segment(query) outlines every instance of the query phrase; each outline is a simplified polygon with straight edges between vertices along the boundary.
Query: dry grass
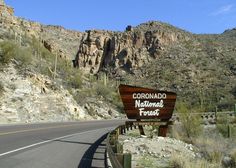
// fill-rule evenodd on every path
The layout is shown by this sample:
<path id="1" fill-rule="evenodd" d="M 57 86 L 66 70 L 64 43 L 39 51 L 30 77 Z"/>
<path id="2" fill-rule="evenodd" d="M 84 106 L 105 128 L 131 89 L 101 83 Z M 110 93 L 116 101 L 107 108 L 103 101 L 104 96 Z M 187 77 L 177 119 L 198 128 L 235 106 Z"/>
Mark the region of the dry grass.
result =
<path id="1" fill-rule="evenodd" d="M 174 168 L 196 168 L 202 168 L 200 167 L 207 168 L 216 168 L 220 167 L 224 168 L 226 167 L 230 168 L 234 168 L 235 163 L 236 159 L 236 140 L 233 138 L 225 138 L 217 126 L 206 126 L 201 134 L 192 139 L 191 143 L 198 148 L 199 157 L 194 160 L 187 160 L 184 156 L 174 155 L 171 160 L 171 166 Z M 189 142 L 187 143 L 191 142 L 186 137 L 185 129 L 181 123 L 173 125 L 171 136 L 177 139 L 183 140 Z M 229 162 L 230 166 L 223 166 L 225 165 L 223 161 L 226 156 L 230 157 L 231 161 Z M 234 134 L 234 129 L 232 129 L 232 130 Z"/>
<path id="2" fill-rule="evenodd" d="M 180 103 L 178 104 L 177 105 L 177 111 L 179 112 L 181 123 L 182 130 L 181 133 L 182 139 L 183 137 L 185 141 L 190 141 L 191 143 L 192 139 L 194 139 L 202 134 L 202 132 L 203 128 L 202 128 L 200 116 L 197 115 L 197 116 L 192 113 L 196 112 L 192 109 L 191 109 L 189 105 L 184 103 Z"/>
<path id="3" fill-rule="evenodd" d="M 232 148 L 232 150 L 230 152 L 230 154 L 235 161 L 236 161 L 236 147 Z"/>
<path id="4" fill-rule="evenodd" d="M 209 163 L 207 160 L 198 158 L 199 159 L 189 159 L 185 156 L 177 154 L 173 154 L 175 155 L 172 155 L 170 163 L 170 168 L 220 168 L 219 164 L 215 163 Z"/>

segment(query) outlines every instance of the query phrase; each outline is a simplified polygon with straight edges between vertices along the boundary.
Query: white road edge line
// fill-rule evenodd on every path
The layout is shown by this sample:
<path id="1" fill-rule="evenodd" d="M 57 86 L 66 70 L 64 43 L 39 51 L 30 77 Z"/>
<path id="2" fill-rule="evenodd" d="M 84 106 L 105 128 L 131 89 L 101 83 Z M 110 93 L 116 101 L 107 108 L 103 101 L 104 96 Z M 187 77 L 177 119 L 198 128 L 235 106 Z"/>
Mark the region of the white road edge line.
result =
<path id="1" fill-rule="evenodd" d="M 69 137 L 76 135 L 78 135 L 91 132 L 100 130 L 105 129 L 109 130 L 113 128 L 116 128 L 114 127 L 106 127 L 108 128 L 103 128 L 87 131 L 86 131 L 78 133 L 71 134 L 64 136 L 56 138 L 49 140 L 44 141 L 30 145 L 23 147 L 13 150 L 0 154 L 0 157 L 13 153 L 23 150 L 33 147 L 43 144 L 51 142 L 57 140 Z"/>

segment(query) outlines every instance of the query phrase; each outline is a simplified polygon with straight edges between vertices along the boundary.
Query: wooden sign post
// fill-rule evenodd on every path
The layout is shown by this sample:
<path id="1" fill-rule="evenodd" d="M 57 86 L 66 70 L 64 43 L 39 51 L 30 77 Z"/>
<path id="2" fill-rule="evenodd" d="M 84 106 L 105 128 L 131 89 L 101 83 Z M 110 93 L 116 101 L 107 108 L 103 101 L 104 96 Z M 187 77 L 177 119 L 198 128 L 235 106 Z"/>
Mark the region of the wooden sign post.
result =
<path id="1" fill-rule="evenodd" d="M 126 85 L 120 85 L 119 90 L 124 107 L 125 112 L 129 120 L 130 119 L 136 119 L 137 121 L 132 123 L 138 125 L 140 132 L 141 135 L 144 135 L 143 127 L 144 123 L 158 119 L 158 121 L 152 122 L 151 125 L 159 125 L 159 130 L 158 134 L 161 136 L 166 136 L 167 131 L 170 118 L 172 117 L 172 114 L 174 109 L 176 98 L 176 93 L 163 91 L 160 91 L 152 89 L 137 87 Z M 142 120 L 147 120 L 145 121 Z"/>

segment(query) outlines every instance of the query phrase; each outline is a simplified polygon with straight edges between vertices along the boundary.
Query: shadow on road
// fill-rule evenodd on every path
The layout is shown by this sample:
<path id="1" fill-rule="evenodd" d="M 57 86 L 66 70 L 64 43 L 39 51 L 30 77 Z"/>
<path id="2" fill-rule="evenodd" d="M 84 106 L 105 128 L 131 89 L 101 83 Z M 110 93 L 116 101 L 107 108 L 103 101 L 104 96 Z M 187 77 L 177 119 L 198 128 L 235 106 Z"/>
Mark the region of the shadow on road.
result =
<path id="1" fill-rule="evenodd" d="M 66 143 L 71 143 L 88 145 L 90 146 L 87 150 L 82 157 L 80 162 L 78 166 L 78 168 L 107 168 L 108 166 L 107 167 L 106 149 L 106 142 L 105 142 L 107 135 L 107 133 L 106 133 L 93 143 L 84 142 L 72 141 L 65 140 L 61 139 L 55 140 L 54 141 Z"/>
<path id="2" fill-rule="evenodd" d="M 83 156 L 78 166 L 78 168 L 105 168 L 107 167 L 106 150 L 106 145 L 105 141 L 107 136 L 107 134 L 105 134 L 101 137 L 94 143 L 90 146 Z"/>

